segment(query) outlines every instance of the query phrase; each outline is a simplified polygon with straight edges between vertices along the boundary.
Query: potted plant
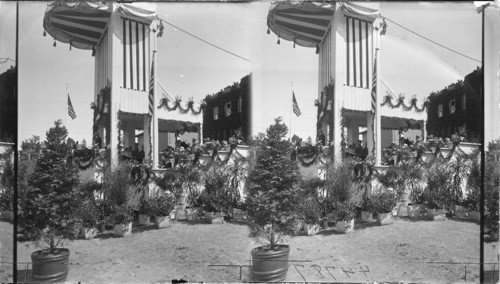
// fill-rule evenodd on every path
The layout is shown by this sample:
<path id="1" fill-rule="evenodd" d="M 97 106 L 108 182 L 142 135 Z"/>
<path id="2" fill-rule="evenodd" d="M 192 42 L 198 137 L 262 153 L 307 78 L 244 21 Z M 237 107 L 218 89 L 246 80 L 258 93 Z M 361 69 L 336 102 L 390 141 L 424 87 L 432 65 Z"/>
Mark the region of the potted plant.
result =
<path id="1" fill-rule="evenodd" d="M 223 162 L 216 162 L 206 173 L 204 180 L 204 189 L 200 196 L 201 203 L 205 214 L 205 218 L 208 223 L 223 223 L 223 217 L 228 215 L 240 200 L 239 189 L 230 185 L 231 172 L 229 171 L 230 167 L 223 164 Z"/>
<path id="2" fill-rule="evenodd" d="M 114 225 L 113 232 L 116 237 L 122 237 L 132 234 L 133 209 L 131 206 L 122 204 L 123 205 L 114 205 L 112 217 Z"/>
<path id="3" fill-rule="evenodd" d="M 67 130 L 58 119 L 46 134 L 45 148 L 36 162 L 34 171 L 28 178 L 29 187 L 26 189 L 23 209 L 18 217 L 19 226 L 23 228 L 23 241 L 30 241 L 42 249 L 32 253 L 32 276 L 35 281 L 61 281 L 65 279 L 69 270 L 69 261 L 70 251 L 66 248 L 62 248 L 65 242 L 76 237 L 73 227 L 76 221 L 75 214 L 81 194 L 77 188 L 78 184 L 78 170 L 72 155 L 71 147 L 65 143 Z"/>
<path id="4" fill-rule="evenodd" d="M 337 219 L 336 226 L 336 231 L 337 231 L 344 234 L 350 232 L 354 230 L 354 219 L 356 215 L 354 208 L 354 205 L 348 202 L 339 202 L 336 206 L 335 211 Z"/>
<path id="5" fill-rule="evenodd" d="M 93 200 L 85 200 L 80 205 L 77 212 L 77 218 L 81 222 L 81 226 L 79 234 L 83 239 L 89 239 L 93 238 L 97 235 L 98 231 L 97 227 L 99 223 L 99 212 Z"/>
<path id="6" fill-rule="evenodd" d="M 424 202 L 427 209 L 427 217 L 431 220 L 446 220 L 446 208 L 450 206 L 454 198 L 454 187 L 450 178 L 452 174 L 446 162 L 437 162 L 429 169 L 428 173 L 427 186 L 423 193 Z"/>
<path id="7" fill-rule="evenodd" d="M 150 211 L 154 218 L 155 225 L 157 229 L 166 228 L 171 226 L 170 214 L 174 208 L 176 201 L 174 196 L 167 193 L 159 193 L 150 198 Z"/>
<path id="8" fill-rule="evenodd" d="M 251 236 L 263 245 L 252 249 L 252 278 L 256 281 L 285 281 L 288 268 L 288 260 L 290 249 L 289 245 L 280 244 L 285 236 L 293 233 L 294 227 L 294 221 L 297 217 L 296 211 L 299 204 L 298 196 L 300 175 L 297 163 L 290 159 L 291 143 L 283 139 L 288 131 L 281 118 L 276 118 L 274 124 L 267 129 L 265 135 L 260 135 L 256 140 L 256 146 L 255 159 L 248 180 L 248 194 L 246 200 L 246 205 L 248 212 L 248 223 L 251 232 Z"/>
<path id="9" fill-rule="evenodd" d="M 314 235 L 319 233 L 320 227 L 319 223 L 322 218 L 321 213 L 322 213 L 319 201 L 312 197 L 308 197 L 303 201 L 301 203 L 303 217 L 304 223 L 304 229 L 307 235 Z"/>
<path id="10" fill-rule="evenodd" d="M 385 190 L 371 195 L 370 197 L 373 209 L 377 214 L 377 218 L 380 225 L 387 225 L 392 223 L 392 211 L 396 204 L 396 195 L 393 191 Z"/>
<path id="11" fill-rule="evenodd" d="M 373 208 L 371 200 L 368 196 L 367 194 L 364 194 L 362 199 L 361 202 L 361 220 L 364 222 L 370 222 L 374 221 L 373 216 Z"/>
<path id="12" fill-rule="evenodd" d="M 139 202 L 139 217 L 139 225 L 148 225 L 150 224 L 151 208 L 150 200 L 147 198 L 141 198 L 141 199 Z"/>

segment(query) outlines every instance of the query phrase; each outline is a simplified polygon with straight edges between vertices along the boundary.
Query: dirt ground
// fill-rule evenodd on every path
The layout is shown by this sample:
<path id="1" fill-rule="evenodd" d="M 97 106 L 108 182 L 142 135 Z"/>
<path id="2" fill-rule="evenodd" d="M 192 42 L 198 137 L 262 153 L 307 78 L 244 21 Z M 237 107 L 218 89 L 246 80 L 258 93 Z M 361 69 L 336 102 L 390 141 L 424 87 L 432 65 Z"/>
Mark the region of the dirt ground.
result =
<path id="1" fill-rule="evenodd" d="M 0 253 L 0 283 L 9 283 L 13 282 L 13 263 L 12 265 L 13 257 L 13 224 L 8 222 L 0 221 L 0 246 L 1 244 Z"/>
<path id="2" fill-rule="evenodd" d="M 479 282 L 479 224 L 463 220 L 451 219 L 444 221 L 412 221 L 408 219 L 395 219 L 393 224 L 386 226 L 357 223 L 354 232 L 346 235 L 327 230 L 315 236 L 295 236 L 285 240 L 291 246 L 290 259 L 297 261 L 290 263 L 286 281 L 359 282 L 388 281 L 423 282 Z M 257 246 L 248 235 L 247 225 L 235 223 L 212 224 L 176 222 L 169 228 L 158 230 L 151 227 L 134 227 L 132 235 L 115 239 L 110 233 L 91 240 L 77 240 L 67 245 L 71 252 L 70 261 L 70 270 L 67 280 L 71 282 L 94 283 L 167 283 L 175 279 L 183 279 L 195 282 L 241 282 L 250 281 L 250 268 L 241 266 L 242 275 L 240 280 L 240 265 L 248 265 L 252 248 Z M 18 248 L 18 262 L 30 261 L 30 254 L 37 249 L 20 244 Z M 485 259 L 496 260 L 498 247 L 490 243 L 485 248 Z M 30 266 L 27 270 L 18 269 L 18 281 L 30 280 Z M 236 265 L 223 267 L 210 265 Z"/>

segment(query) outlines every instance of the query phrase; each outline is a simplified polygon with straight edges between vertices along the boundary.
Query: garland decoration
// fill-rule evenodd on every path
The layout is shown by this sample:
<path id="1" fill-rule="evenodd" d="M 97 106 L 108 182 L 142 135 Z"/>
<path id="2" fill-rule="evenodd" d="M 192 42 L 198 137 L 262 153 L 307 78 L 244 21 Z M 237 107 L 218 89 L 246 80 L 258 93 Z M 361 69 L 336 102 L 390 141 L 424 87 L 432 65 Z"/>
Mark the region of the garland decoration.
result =
<path id="1" fill-rule="evenodd" d="M 92 144 L 95 144 L 96 139 L 98 135 L 98 125 L 104 123 L 105 125 L 109 125 L 110 121 L 109 111 L 110 101 L 111 87 L 111 83 L 108 79 L 106 87 L 102 88 L 97 95 L 97 101 L 91 102 L 90 107 L 94 111 L 93 118 L 93 133 Z M 109 138 L 109 133 L 107 131 L 106 140 L 110 139 Z M 109 127 L 104 127 L 109 131 Z"/>
<path id="2" fill-rule="evenodd" d="M 314 103 L 317 108 L 317 125 L 316 123 L 317 131 L 317 135 L 318 135 L 324 121 L 326 119 L 333 115 L 333 111 L 332 109 L 328 109 L 329 104 L 334 102 L 333 101 L 334 87 L 333 83 L 328 84 L 321 93 L 321 97 L 319 102 L 318 99 L 315 99 Z"/>
<path id="3" fill-rule="evenodd" d="M 194 107 L 194 101 L 192 97 L 190 98 L 189 99 L 187 103 L 185 108 L 182 107 L 181 102 L 182 101 L 180 97 L 176 97 L 175 101 L 173 102 L 173 106 L 169 106 L 170 100 L 166 97 L 164 97 L 160 99 L 160 104 L 157 109 L 163 108 L 169 111 L 172 111 L 179 110 L 179 112 L 183 114 L 187 114 L 190 110 L 193 115 L 198 115 L 202 113 L 202 112 L 206 107 L 206 103 L 203 99 L 197 111 Z"/>
<path id="4" fill-rule="evenodd" d="M 74 155 L 75 161 L 77 165 L 80 170 L 85 170 L 92 166 L 95 159 L 95 152 L 93 149 L 83 148 L 79 150 L 77 149 L 74 150 Z"/>
<path id="5" fill-rule="evenodd" d="M 405 111 L 409 111 L 413 109 L 414 109 L 418 112 L 420 112 L 425 111 L 429 104 L 429 100 L 427 98 L 423 103 L 422 107 L 418 107 L 417 104 L 418 101 L 415 95 L 412 98 L 409 105 L 406 105 L 405 100 L 404 102 L 405 97 L 403 94 L 399 94 L 399 96 L 396 102 L 397 103 L 394 103 L 391 95 L 387 94 L 388 95 L 385 95 L 382 104 L 381 102 L 381 106 L 384 106 L 388 104 L 391 108 L 398 108 L 402 106 Z"/>

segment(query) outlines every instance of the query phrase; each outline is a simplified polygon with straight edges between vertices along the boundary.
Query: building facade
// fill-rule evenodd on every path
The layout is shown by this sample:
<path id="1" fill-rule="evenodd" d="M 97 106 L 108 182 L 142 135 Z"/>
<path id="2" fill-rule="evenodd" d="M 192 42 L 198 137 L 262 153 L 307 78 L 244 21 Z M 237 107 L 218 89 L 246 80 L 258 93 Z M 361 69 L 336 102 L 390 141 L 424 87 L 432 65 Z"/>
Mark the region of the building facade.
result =
<path id="1" fill-rule="evenodd" d="M 247 141 L 251 138 L 251 73 L 241 79 L 239 83 L 235 83 L 212 95 L 208 95 L 205 99 L 206 105 L 203 117 L 203 138 L 208 139 L 221 141 L 228 141 L 233 134 L 238 138 Z"/>
<path id="2" fill-rule="evenodd" d="M 460 134 L 465 135 L 467 141 L 474 142 L 479 142 L 483 128 L 481 100 L 482 74 L 482 69 L 478 68 L 466 76 L 463 81 L 459 81 L 436 93 L 432 93 L 429 97 L 428 119 L 427 130 L 428 134 L 443 138 L 450 138 L 454 134 Z"/>

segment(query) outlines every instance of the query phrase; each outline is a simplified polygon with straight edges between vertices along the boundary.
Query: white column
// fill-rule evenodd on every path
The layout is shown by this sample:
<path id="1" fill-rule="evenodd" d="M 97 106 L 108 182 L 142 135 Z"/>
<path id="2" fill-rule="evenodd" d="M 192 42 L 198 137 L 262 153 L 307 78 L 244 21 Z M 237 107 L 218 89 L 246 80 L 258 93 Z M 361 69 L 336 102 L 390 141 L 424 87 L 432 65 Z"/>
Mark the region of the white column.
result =
<path id="1" fill-rule="evenodd" d="M 143 116 L 143 141 L 145 156 L 145 160 L 147 161 L 151 161 L 150 150 L 151 150 L 150 143 L 150 118 L 147 114 Z"/>
<path id="2" fill-rule="evenodd" d="M 374 150 L 373 149 L 374 145 L 373 140 L 374 142 L 373 135 L 374 137 L 373 124 L 373 114 L 370 112 L 368 112 L 367 115 L 367 141 L 368 155 L 369 157 L 373 157 Z"/>
<path id="3" fill-rule="evenodd" d="M 375 120 L 375 165 L 380 165 L 381 163 L 382 148 L 381 143 L 382 128 L 381 124 L 380 105 L 380 97 L 381 72 L 383 64 L 381 58 L 382 58 L 381 53 L 380 44 L 381 46 L 380 34 L 381 28 L 378 22 L 379 29 L 375 31 L 375 54 L 377 62 L 376 90 L 376 97 Z M 380 21 L 381 19 L 379 18 L 375 21 Z"/>
<path id="4" fill-rule="evenodd" d="M 426 123 L 426 120 L 423 120 L 422 123 L 422 141 L 424 141 L 424 143 L 427 139 Z"/>
<path id="5" fill-rule="evenodd" d="M 123 32 L 120 28 L 119 22 L 121 18 L 117 14 L 113 12 L 110 19 L 108 29 L 108 54 L 110 55 L 108 58 L 108 66 L 111 68 L 109 73 L 111 84 L 111 92 L 110 96 L 111 102 L 109 107 L 110 123 L 109 127 L 111 158 L 111 169 L 118 165 L 118 135 L 119 135 L 117 127 L 119 106 L 119 94 L 120 90 L 119 86 L 121 81 L 122 57 L 121 50 L 121 40 L 119 39 Z"/>
<path id="6" fill-rule="evenodd" d="M 159 52 L 157 52 L 157 28 L 153 28 L 154 45 L 153 50 L 155 62 L 154 67 L 153 97 L 152 129 L 152 147 L 153 145 L 152 154 L 152 160 L 153 164 L 152 165 L 153 169 L 158 169 L 159 151 L 159 130 L 158 126 L 157 107 L 157 84 L 156 84 L 158 76 L 157 67 L 159 62 L 158 57 L 159 59 Z"/>

